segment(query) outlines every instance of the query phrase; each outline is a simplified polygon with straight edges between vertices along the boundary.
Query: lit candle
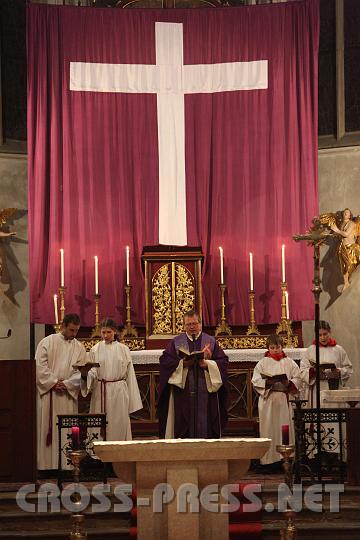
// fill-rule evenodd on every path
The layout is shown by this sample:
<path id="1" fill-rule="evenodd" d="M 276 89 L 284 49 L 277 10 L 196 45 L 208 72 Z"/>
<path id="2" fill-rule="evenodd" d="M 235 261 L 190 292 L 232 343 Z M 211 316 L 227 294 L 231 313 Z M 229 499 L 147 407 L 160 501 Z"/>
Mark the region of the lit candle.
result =
<path id="1" fill-rule="evenodd" d="M 281 252 L 282 268 L 282 282 L 284 282 L 286 281 L 285 277 L 285 246 L 286 245 L 282 244 Z"/>
<path id="2" fill-rule="evenodd" d="M 254 289 L 253 271 L 253 255 L 250 251 L 249 257 L 250 269 L 250 291 L 253 291 Z"/>
<path id="3" fill-rule="evenodd" d="M 80 447 L 80 428 L 77 426 L 75 426 L 71 428 L 71 436 L 72 446 L 72 450 L 78 450 Z"/>
<path id="4" fill-rule="evenodd" d="M 223 248 L 221 247 L 219 247 L 220 257 L 220 283 L 223 284 L 224 282 L 224 272 L 223 255 Z"/>
<path id="5" fill-rule="evenodd" d="M 59 322 L 58 317 L 58 307 L 57 296 L 55 293 L 53 298 L 54 302 L 54 307 L 55 319 L 55 323 L 57 326 Z"/>
<path id="6" fill-rule="evenodd" d="M 60 249 L 60 269 L 61 273 L 60 280 L 60 286 L 63 287 L 64 287 L 64 249 Z"/>
<path id="7" fill-rule="evenodd" d="M 289 445 L 289 425 L 283 425 L 281 426 L 282 440 L 282 445 Z"/>
<path id="8" fill-rule="evenodd" d="M 95 272 L 95 293 L 97 296 L 99 291 L 98 282 L 98 257 L 96 256 L 94 256 Z"/>
<path id="9" fill-rule="evenodd" d="M 129 246 L 126 246 L 126 285 L 128 285 L 130 284 L 129 269 Z"/>
<path id="10" fill-rule="evenodd" d="M 288 321 L 289 319 L 289 298 L 288 291 L 285 291 L 286 307 L 286 317 Z"/>

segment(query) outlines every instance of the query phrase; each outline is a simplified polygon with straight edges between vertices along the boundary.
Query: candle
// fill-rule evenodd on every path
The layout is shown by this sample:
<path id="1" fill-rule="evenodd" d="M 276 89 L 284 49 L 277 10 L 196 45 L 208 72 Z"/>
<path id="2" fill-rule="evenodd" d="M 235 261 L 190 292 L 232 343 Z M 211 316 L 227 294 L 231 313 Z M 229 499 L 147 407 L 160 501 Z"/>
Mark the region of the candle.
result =
<path id="1" fill-rule="evenodd" d="M 254 289 L 253 271 L 253 255 L 250 251 L 249 257 L 250 269 L 250 291 L 253 291 Z"/>
<path id="2" fill-rule="evenodd" d="M 59 322 L 58 315 L 58 307 L 57 296 L 55 293 L 53 298 L 54 302 L 54 307 L 55 319 L 55 323 L 57 326 Z"/>
<path id="3" fill-rule="evenodd" d="M 99 292 L 98 281 L 98 257 L 96 256 L 94 256 L 95 272 L 95 293 L 97 296 Z"/>
<path id="4" fill-rule="evenodd" d="M 80 446 L 80 428 L 77 426 L 75 426 L 71 428 L 71 436 L 72 446 L 72 450 L 78 450 Z"/>
<path id="5" fill-rule="evenodd" d="M 126 285 L 128 285 L 130 284 L 129 269 L 129 246 L 126 246 Z"/>
<path id="6" fill-rule="evenodd" d="M 60 249 L 60 274 L 61 272 L 60 281 L 60 286 L 63 287 L 64 287 L 64 249 Z"/>
<path id="7" fill-rule="evenodd" d="M 223 256 L 223 248 L 221 247 L 219 247 L 220 257 L 220 283 L 223 284 L 224 282 L 224 273 Z"/>
<path id="8" fill-rule="evenodd" d="M 286 245 L 282 244 L 281 252 L 282 268 L 282 282 L 284 282 L 286 281 L 285 277 L 285 246 Z"/>
<path id="9" fill-rule="evenodd" d="M 285 291 L 286 310 L 286 317 L 288 321 L 289 319 L 289 298 L 288 291 Z"/>
<path id="10" fill-rule="evenodd" d="M 283 425 L 281 426 L 282 440 L 282 445 L 289 445 L 289 425 Z"/>

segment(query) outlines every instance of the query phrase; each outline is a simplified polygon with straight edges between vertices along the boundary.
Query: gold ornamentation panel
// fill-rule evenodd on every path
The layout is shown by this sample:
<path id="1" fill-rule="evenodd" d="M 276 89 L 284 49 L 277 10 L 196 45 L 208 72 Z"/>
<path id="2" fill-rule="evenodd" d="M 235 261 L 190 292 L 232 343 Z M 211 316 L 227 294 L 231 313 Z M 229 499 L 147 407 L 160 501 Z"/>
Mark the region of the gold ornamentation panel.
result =
<path id="1" fill-rule="evenodd" d="M 172 306 L 171 299 L 172 301 L 171 286 L 171 276 L 169 270 L 170 264 L 165 264 L 156 272 L 153 278 L 152 293 L 153 317 L 153 333 L 160 335 L 172 334 Z"/>
<path id="2" fill-rule="evenodd" d="M 195 297 L 194 296 L 194 278 L 189 270 L 181 264 L 175 264 L 175 333 L 177 334 L 183 332 L 183 315 L 190 310 L 194 308 Z"/>
<path id="3" fill-rule="evenodd" d="M 220 346 L 224 349 L 266 349 L 266 345 L 267 335 L 261 336 L 232 336 L 218 337 L 216 338 Z M 283 342 L 285 348 L 297 348 L 299 345 L 299 339 L 297 335 L 282 335 Z"/>

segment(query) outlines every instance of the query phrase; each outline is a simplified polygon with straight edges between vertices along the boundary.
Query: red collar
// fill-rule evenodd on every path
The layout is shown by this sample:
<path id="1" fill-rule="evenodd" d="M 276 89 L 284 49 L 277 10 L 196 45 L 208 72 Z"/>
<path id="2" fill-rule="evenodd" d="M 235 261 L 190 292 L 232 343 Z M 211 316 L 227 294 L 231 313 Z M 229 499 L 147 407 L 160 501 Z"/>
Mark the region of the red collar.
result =
<path id="1" fill-rule="evenodd" d="M 269 352 L 271 351 L 268 351 L 265 353 L 265 357 L 270 357 L 275 360 L 278 361 L 282 360 L 281 359 L 286 357 L 286 355 L 282 350 L 282 352 L 278 354 L 273 354 Z"/>
<path id="2" fill-rule="evenodd" d="M 324 345 L 319 342 L 320 347 L 333 347 L 337 345 L 336 339 L 330 338 L 327 344 L 328 345 Z M 316 345 L 316 340 L 313 340 L 313 344 Z"/>

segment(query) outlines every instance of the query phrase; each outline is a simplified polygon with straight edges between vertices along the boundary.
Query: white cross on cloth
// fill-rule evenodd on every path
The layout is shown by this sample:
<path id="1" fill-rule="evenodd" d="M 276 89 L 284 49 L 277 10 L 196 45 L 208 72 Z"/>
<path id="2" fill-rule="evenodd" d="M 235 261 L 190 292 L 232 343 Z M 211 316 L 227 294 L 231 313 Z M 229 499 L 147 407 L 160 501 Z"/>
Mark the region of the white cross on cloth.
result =
<path id="1" fill-rule="evenodd" d="M 81 62 L 70 62 L 70 90 L 75 91 L 133 93 L 157 93 L 157 112 L 159 163 L 159 243 L 166 245 L 187 245 L 186 199 L 184 94 L 209 93 L 230 91 L 264 89 L 268 88 L 268 64 L 267 60 L 210 64 L 183 65 L 183 23 L 155 22 L 156 65 L 128 64 L 116 64 Z"/>

